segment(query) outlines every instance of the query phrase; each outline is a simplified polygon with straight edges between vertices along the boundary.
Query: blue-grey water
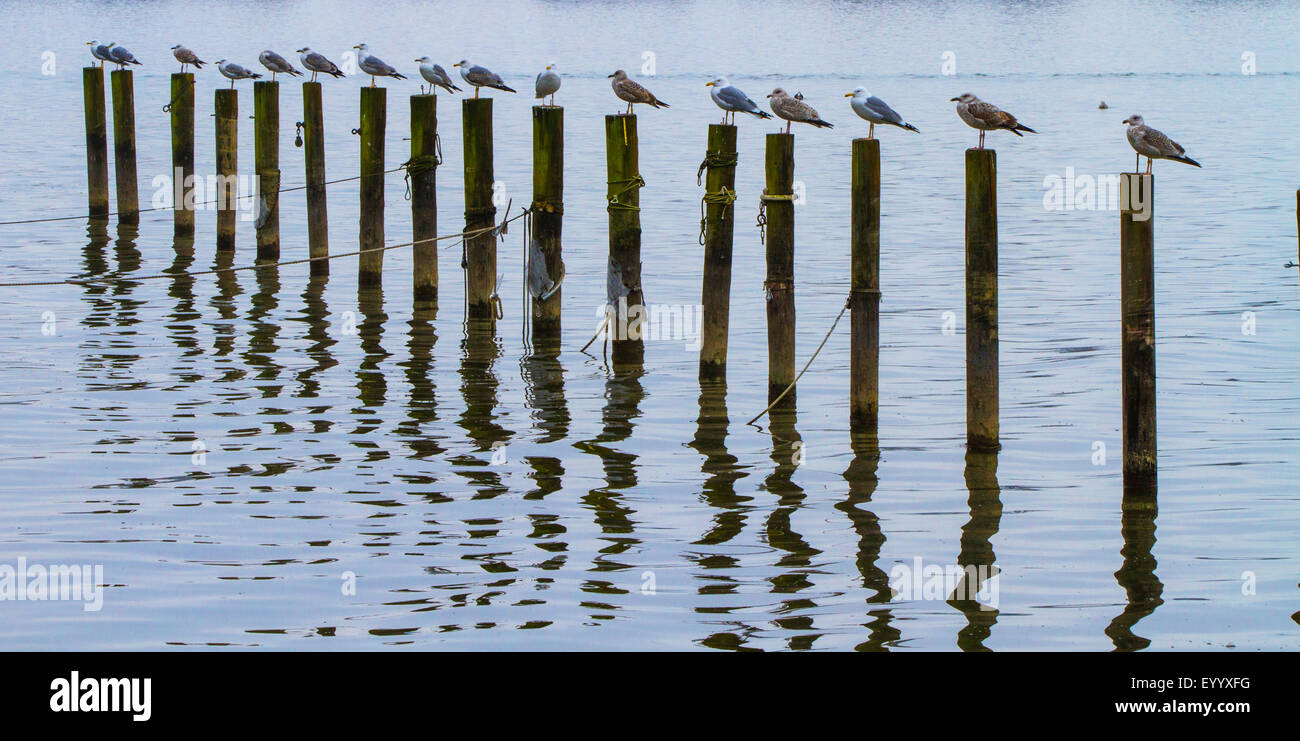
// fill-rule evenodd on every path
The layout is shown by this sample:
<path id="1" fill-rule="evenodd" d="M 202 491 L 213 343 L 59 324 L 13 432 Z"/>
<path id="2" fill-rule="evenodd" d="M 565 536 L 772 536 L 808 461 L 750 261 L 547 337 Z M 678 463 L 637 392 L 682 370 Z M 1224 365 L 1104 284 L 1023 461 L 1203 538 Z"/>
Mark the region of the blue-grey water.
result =
<path id="1" fill-rule="evenodd" d="M 528 352 L 521 338 L 521 229 L 499 244 L 504 314 L 493 336 L 465 330 L 458 247 L 444 242 L 440 309 L 412 309 L 409 250 L 387 252 L 383 292 L 356 290 L 356 257 L 337 260 L 327 281 L 309 279 L 306 265 L 186 277 L 183 273 L 254 262 L 253 222 L 240 220 L 236 256 L 216 261 L 214 211 L 200 211 L 194 244 L 173 243 L 170 212 L 144 213 L 137 232 L 79 221 L 0 226 L 2 282 L 119 275 L 107 284 L 0 288 L 0 564 L 101 564 L 103 609 L 72 601 L 0 600 L 0 647 L 11 649 L 156 649 L 174 647 L 536 649 L 1239 650 L 1296 648 L 1300 603 L 1300 321 L 1296 226 L 1300 5 L 1287 2 L 529 2 L 71 2 L 0 4 L 7 51 L 0 59 L 0 221 L 85 213 L 81 72 L 90 38 L 122 43 L 146 63 L 135 72 L 141 198 L 146 207 L 169 168 L 168 87 L 173 43 L 255 67 L 259 50 L 311 46 L 340 62 L 357 41 L 414 77 L 416 56 L 485 63 L 524 93 L 547 61 L 565 74 L 564 335 L 559 356 Z M 842 95 L 860 84 L 889 102 L 922 132 L 882 131 L 880 457 L 848 430 L 848 320 L 842 322 L 798 388 L 798 415 L 743 424 L 767 404 L 763 249 L 755 226 L 768 122 L 740 119 L 729 385 L 700 392 L 695 355 L 682 340 L 648 341 L 643 374 L 611 374 L 591 338 L 605 297 L 606 233 L 603 115 L 620 109 L 604 75 L 623 67 L 673 107 L 640 111 L 643 285 L 649 302 L 695 306 L 701 293 L 698 168 L 708 125 L 720 119 L 703 83 L 721 73 L 760 101 L 776 85 L 800 92 L 837 128 L 796 130 L 798 364 L 815 350 L 848 294 L 849 140 L 866 133 Z M 1158 162 L 1156 247 L 1160 509 L 1122 513 L 1118 212 L 1044 208 L 1045 177 L 1111 174 L 1134 166 L 1120 120 L 1135 112 L 1183 144 L 1205 168 Z M 947 100 L 967 90 L 1010 110 L 1038 135 L 989 134 L 999 158 L 1001 454 L 965 456 L 962 151 L 977 141 Z M 531 96 L 495 93 L 496 176 L 517 208 L 531 200 Z M 995 566 L 995 610 L 937 593 L 890 595 L 891 574 L 918 566 Z M 324 81 L 328 177 L 357 174 L 358 76 Z M 462 226 L 460 106 L 440 97 L 439 232 Z M 356 249 L 358 191 L 352 181 L 329 188 L 330 239 L 335 252 Z M 198 73 L 197 171 L 213 169 L 212 89 L 227 84 L 211 66 Z M 387 82 L 389 166 L 406 160 L 410 80 Z M 292 146 L 301 93 L 282 84 L 281 164 L 286 187 L 302 183 L 302 151 Z M 306 256 L 305 197 L 297 190 L 282 198 L 283 259 Z M 410 213 L 400 172 L 387 177 L 387 241 L 409 241 Z M 240 165 L 252 171 L 252 120 L 240 118 Z M 241 112 L 252 113 L 251 86 L 240 83 Z"/>

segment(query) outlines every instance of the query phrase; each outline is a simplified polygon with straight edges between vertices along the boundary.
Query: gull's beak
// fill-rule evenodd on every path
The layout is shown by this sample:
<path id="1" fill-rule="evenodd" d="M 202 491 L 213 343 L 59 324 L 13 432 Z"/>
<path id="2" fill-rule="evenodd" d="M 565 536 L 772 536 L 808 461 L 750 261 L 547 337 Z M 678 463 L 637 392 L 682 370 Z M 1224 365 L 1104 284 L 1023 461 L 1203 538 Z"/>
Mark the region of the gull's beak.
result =
<path id="1" fill-rule="evenodd" d="M 950 102 L 960 102 L 960 98 L 955 97 L 950 99 Z"/>
<path id="2" fill-rule="evenodd" d="M 711 81 L 706 83 L 705 87 L 715 86 L 715 83 Z"/>
<path id="3" fill-rule="evenodd" d="M 851 92 L 845 94 L 844 97 L 854 97 L 855 94 Z"/>
<path id="4" fill-rule="evenodd" d="M 458 62 L 453 65 L 455 67 L 460 67 L 462 63 Z"/>
<path id="5" fill-rule="evenodd" d="M 609 74 L 611 75 L 607 75 L 607 78 L 612 78 L 616 75 L 613 74 Z"/>

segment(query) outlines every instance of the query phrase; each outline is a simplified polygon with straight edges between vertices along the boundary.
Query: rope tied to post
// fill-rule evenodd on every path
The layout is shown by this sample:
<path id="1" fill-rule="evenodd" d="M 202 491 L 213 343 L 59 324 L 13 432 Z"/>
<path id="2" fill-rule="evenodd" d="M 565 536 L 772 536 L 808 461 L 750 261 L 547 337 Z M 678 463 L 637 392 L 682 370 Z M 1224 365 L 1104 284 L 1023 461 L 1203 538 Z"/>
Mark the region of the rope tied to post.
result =
<path id="1" fill-rule="evenodd" d="M 639 173 L 631 177 L 623 179 L 606 181 L 611 186 L 623 184 L 625 187 L 607 196 L 608 205 L 607 210 L 619 210 L 640 211 L 639 205 L 622 202 L 619 197 L 647 185 L 644 179 Z"/>
<path id="2" fill-rule="evenodd" d="M 840 310 L 830 328 L 821 342 L 799 373 L 787 387 L 765 408 L 745 424 L 752 424 L 766 414 L 780 402 L 796 385 L 818 356 L 830 338 L 844 314 L 850 307 L 850 300 L 846 299 L 844 306 Z"/>
<path id="3" fill-rule="evenodd" d="M 401 165 L 399 169 L 404 169 L 405 192 L 404 199 L 409 201 L 412 195 L 411 186 L 411 176 L 434 172 L 442 163 L 441 155 L 439 151 L 438 153 L 413 156 Z"/>
<path id="4" fill-rule="evenodd" d="M 766 210 L 766 204 L 769 202 L 793 202 L 795 198 L 794 194 L 779 194 L 775 195 L 769 194 L 765 188 L 760 197 L 760 206 L 756 222 L 756 226 L 760 229 L 760 243 L 765 245 L 765 232 L 767 223 Z"/>
<path id="5" fill-rule="evenodd" d="M 726 218 L 727 209 L 731 208 L 737 197 L 736 192 L 723 186 L 718 192 L 706 192 L 701 199 L 701 213 L 699 243 L 702 247 L 705 243 L 707 219 L 706 214 L 706 204 L 722 204 L 723 208 L 719 218 Z"/>
<path id="6" fill-rule="evenodd" d="M 718 167 L 735 167 L 738 162 L 738 154 L 735 152 L 724 152 L 713 150 L 707 151 L 704 159 L 701 163 L 697 172 L 697 186 L 702 184 L 703 177 L 706 170 Z"/>

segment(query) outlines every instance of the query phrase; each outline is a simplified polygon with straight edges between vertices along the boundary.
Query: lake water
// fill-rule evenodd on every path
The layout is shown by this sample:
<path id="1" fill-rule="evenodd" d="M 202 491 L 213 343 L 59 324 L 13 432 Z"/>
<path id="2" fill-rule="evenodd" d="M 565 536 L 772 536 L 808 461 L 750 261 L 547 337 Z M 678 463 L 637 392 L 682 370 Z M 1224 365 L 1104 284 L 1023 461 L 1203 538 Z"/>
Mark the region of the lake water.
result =
<path id="1" fill-rule="evenodd" d="M 146 63 L 134 73 L 142 205 L 170 168 L 167 90 L 173 43 L 255 67 L 259 50 L 311 46 L 338 61 L 358 41 L 412 76 L 424 53 L 448 66 L 464 56 L 491 67 L 525 93 L 545 62 L 559 64 L 566 121 L 564 336 L 559 354 L 528 353 L 520 335 L 520 229 L 499 244 L 504 316 L 493 334 L 465 328 L 457 247 L 443 243 L 441 310 L 412 309 L 409 250 L 387 252 L 383 292 L 356 290 L 356 257 L 337 260 L 327 281 L 309 279 L 306 266 L 142 280 L 147 275 L 253 263 L 253 222 L 240 220 L 236 256 L 216 262 L 214 212 L 200 211 L 194 245 L 173 244 L 170 213 L 144 213 L 138 232 L 79 221 L 0 226 L 0 267 L 6 282 L 121 274 L 108 284 L 0 288 L 0 564 L 102 564 L 103 608 L 93 613 L 74 601 L 0 602 L 0 647 L 8 649 L 151 649 L 216 646 L 286 649 L 536 649 L 1231 650 L 1296 648 L 1300 561 L 1300 313 L 1295 220 L 1300 8 L 1294 3 L 745 2 L 393 2 L 371 12 L 356 3 L 57 3 L 0 5 L 8 52 L 0 62 L 0 221 L 84 213 L 86 188 L 80 77 L 89 38 L 121 42 Z M 848 288 L 849 141 L 867 130 L 841 95 L 864 84 L 922 131 L 882 131 L 880 452 L 848 433 L 848 320 L 843 321 L 798 387 L 798 414 L 743 424 L 766 405 L 764 252 L 754 225 L 763 178 L 763 137 L 777 126 L 747 117 L 740 124 L 729 386 L 700 390 L 695 355 L 683 340 L 648 341 L 642 374 L 611 374 L 598 352 L 582 354 L 604 300 L 607 246 L 602 115 L 619 110 L 604 76 L 623 67 L 673 107 L 640 111 L 644 292 L 651 303 L 697 305 L 700 293 L 699 186 L 707 125 L 720 119 L 703 83 L 721 73 L 758 100 L 777 85 L 800 92 L 837 128 L 796 130 L 796 175 L 806 195 L 796 210 L 797 360 L 802 368 L 843 304 Z M 1182 143 L 1205 169 L 1160 163 L 1156 230 L 1160 507 L 1122 512 L 1118 212 L 1044 208 L 1045 177 L 1114 174 L 1134 164 L 1120 121 L 1135 112 Z M 967 90 L 1014 113 L 1039 135 L 989 134 L 999 161 L 1001 453 L 965 454 L 962 153 L 978 136 L 957 119 L 948 99 Z M 496 175 L 517 208 L 531 198 L 531 96 L 495 93 Z M 359 76 L 324 82 L 328 177 L 356 175 Z M 890 596 L 891 574 L 958 565 L 996 568 L 987 610 L 940 589 Z M 462 225 L 460 106 L 442 96 L 439 232 Z M 328 191 L 332 249 L 356 249 L 357 188 L 345 182 Z M 199 73 L 197 171 L 213 172 L 212 89 L 227 83 L 210 66 Z M 302 151 L 291 144 L 301 93 L 290 83 L 281 89 L 283 183 L 302 183 Z M 389 82 L 387 160 L 406 160 L 410 81 Z M 283 259 L 306 256 L 305 202 L 300 190 L 281 200 Z M 399 173 L 388 177 L 387 240 L 409 241 L 410 214 Z M 252 120 L 240 118 L 241 166 L 252 168 Z M 241 112 L 252 113 L 251 87 L 242 83 Z"/>

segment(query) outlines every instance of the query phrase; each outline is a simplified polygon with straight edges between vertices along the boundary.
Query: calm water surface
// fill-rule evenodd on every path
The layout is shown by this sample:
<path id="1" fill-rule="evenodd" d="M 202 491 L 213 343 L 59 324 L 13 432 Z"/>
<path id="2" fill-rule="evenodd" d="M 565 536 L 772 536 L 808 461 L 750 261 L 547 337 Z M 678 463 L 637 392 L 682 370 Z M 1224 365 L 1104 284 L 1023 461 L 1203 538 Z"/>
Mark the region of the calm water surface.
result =
<path id="1" fill-rule="evenodd" d="M 1295 3 L 798 3 L 394 2 L 370 14 L 355 3 L 3 3 L 0 15 L 10 43 L 0 65 L 0 196 L 4 220 L 81 213 L 86 206 L 80 72 L 89 38 L 119 41 L 146 63 L 136 72 L 139 168 L 144 205 L 171 164 L 165 104 L 173 43 L 252 66 L 263 47 L 286 54 L 306 43 L 336 59 L 359 40 L 409 74 L 424 53 L 448 65 L 465 56 L 492 67 L 523 91 L 548 60 L 566 73 L 565 333 L 559 347 L 523 345 L 519 308 L 521 229 L 499 245 L 505 315 L 494 331 L 464 324 L 458 248 L 445 242 L 441 308 L 412 306 L 409 251 L 387 252 L 384 291 L 357 291 L 354 258 L 337 260 L 329 280 L 309 279 L 306 267 L 189 276 L 188 272 L 253 262 L 253 223 L 241 220 L 237 254 L 216 258 L 213 211 L 200 212 L 194 243 L 173 243 L 170 213 L 145 214 L 138 230 L 75 221 L 0 227 L 0 265 L 6 282 L 117 274 L 108 284 L 0 289 L 0 563 L 102 563 L 107 590 L 99 613 L 72 602 L 0 602 L 0 647 L 11 649 L 238 647 L 333 649 L 826 649 L 925 650 L 1294 649 L 1298 642 L 1300 530 L 1300 319 L 1295 228 L 1300 9 Z M 815 349 L 847 296 L 849 140 L 865 131 L 841 95 L 860 84 L 886 99 L 923 133 L 883 132 L 881 422 L 878 442 L 848 434 L 848 321 L 843 322 L 800 386 L 797 413 L 745 425 L 765 404 L 764 252 L 755 228 L 766 121 L 741 120 L 729 387 L 699 388 L 695 355 L 681 340 L 648 342 L 643 373 L 618 375 L 580 348 L 592 335 L 605 290 L 606 232 L 602 115 L 618 110 L 604 75 L 623 66 L 673 107 L 640 112 L 644 286 L 650 302 L 696 305 L 700 288 L 698 167 L 708 124 L 720 118 L 702 83 L 720 73 L 758 99 L 778 84 L 804 95 L 836 129 L 797 131 L 796 162 L 807 200 L 795 212 L 799 364 Z M 1205 169 L 1161 163 L 1157 222 L 1160 508 L 1121 507 L 1118 214 L 1044 209 L 1044 177 L 1117 172 L 1133 163 L 1120 120 L 1134 112 L 1183 143 Z M 1008 109 L 1042 133 L 1022 139 L 991 133 L 1000 161 L 1002 444 L 998 456 L 965 452 L 962 151 L 976 141 L 946 101 L 967 89 Z M 966 600 L 890 597 L 890 571 L 920 564 L 992 566 L 1000 571 L 996 610 Z M 530 97 L 495 94 L 497 176 L 518 207 L 530 199 Z M 357 173 L 357 77 L 324 83 L 329 177 Z M 443 96 L 439 231 L 456 232 L 462 215 L 460 106 Z M 355 250 L 357 189 L 347 182 L 330 188 L 331 247 Z M 210 67 L 199 74 L 197 170 L 213 171 L 212 88 L 224 83 Z M 302 183 L 301 151 L 291 145 L 301 94 L 292 83 L 281 88 L 284 184 Z M 408 81 L 389 88 L 388 162 L 406 160 Z M 303 193 L 282 199 L 284 259 L 307 254 Z M 409 240 L 410 215 L 399 174 L 388 178 L 388 240 Z M 240 120 L 241 166 L 252 168 L 252 121 Z"/>

